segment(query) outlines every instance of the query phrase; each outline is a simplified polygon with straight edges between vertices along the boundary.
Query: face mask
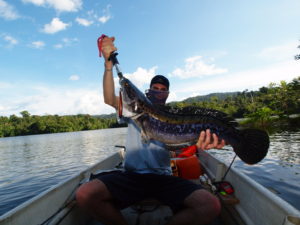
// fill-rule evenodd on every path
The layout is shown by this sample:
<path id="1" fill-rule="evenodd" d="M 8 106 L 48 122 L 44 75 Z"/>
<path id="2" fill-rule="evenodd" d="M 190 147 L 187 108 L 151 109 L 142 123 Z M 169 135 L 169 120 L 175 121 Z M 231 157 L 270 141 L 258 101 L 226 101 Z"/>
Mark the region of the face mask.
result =
<path id="1" fill-rule="evenodd" d="M 162 91 L 149 89 L 147 90 L 146 91 L 146 95 L 149 100 L 154 104 L 165 104 L 169 94 L 169 91 Z"/>

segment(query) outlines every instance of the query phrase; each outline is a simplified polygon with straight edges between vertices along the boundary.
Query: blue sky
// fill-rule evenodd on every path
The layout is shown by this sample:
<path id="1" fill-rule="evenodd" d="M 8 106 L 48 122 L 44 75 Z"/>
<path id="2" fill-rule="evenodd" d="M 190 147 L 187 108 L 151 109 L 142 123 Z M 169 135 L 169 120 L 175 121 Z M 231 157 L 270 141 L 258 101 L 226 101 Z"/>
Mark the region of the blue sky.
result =
<path id="1" fill-rule="evenodd" d="M 202 95 L 214 92 L 255 90 L 272 82 L 289 81 L 300 75 L 300 61 L 295 61 L 293 56 L 300 53 L 297 47 L 300 43 L 300 22 L 299 18 L 300 0 L 247 0 L 243 1 L 233 0 L 224 1 L 194 0 L 138 0 L 13 0 L 0 0 L 0 116 L 17 115 L 23 110 L 27 110 L 34 115 L 57 114 L 61 115 L 82 113 L 95 114 L 112 113 L 113 109 L 103 103 L 102 87 L 103 59 L 98 57 L 96 41 L 101 34 L 115 36 L 119 55 L 119 59 L 123 73 L 142 90 L 147 89 L 150 79 L 156 74 L 163 74 L 169 77 L 171 84 L 169 101 L 178 100 L 197 95 Z"/>

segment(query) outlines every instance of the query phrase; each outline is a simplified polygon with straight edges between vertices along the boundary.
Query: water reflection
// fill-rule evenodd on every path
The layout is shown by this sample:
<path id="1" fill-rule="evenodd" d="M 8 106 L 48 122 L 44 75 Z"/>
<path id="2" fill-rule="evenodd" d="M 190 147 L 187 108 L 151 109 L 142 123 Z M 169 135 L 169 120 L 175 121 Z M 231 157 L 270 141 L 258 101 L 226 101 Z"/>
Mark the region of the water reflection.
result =
<path id="1" fill-rule="evenodd" d="M 120 129 L 112 129 L 54 134 L 39 135 L 19 137 L 1 138 L 0 141 L 0 215 L 56 184 L 68 178 L 94 164 L 113 152 L 115 144 L 124 145 L 126 128 Z"/>
<path id="2" fill-rule="evenodd" d="M 287 163 L 300 164 L 300 132 L 293 132 L 295 133 L 287 132 L 280 132 L 282 133 L 277 133 L 271 136 L 271 142 L 270 153 L 272 157 L 275 157 L 281 160 L 283 164 Z"/>
<path id="3" fill-rule="evenodd" d="M 1 138 L 0 141 L 0 215 L 15 207 L 25 201 L 72 176 L 84 169 L 94 164 L 115 151 L 114 145 L 123 145 L 125 141 L 126 128 L 110 129 L 92 131 L 39 135 L 19 137 Z M 245 164 L 238 158 L 234 164 L 234 167 L 240 170 L 277 194 L 299 209 L 300 209 L 300 202 L 296 200 L 300 198 L 300 145 L 300 131 L 296 132 L 284 132 L 271 135 L 271 145 L 267 157 L 258 164 L 251 166 Z M 230 147 L 226 150 L 210 150 L 211 154 L 215 154 L 219 158 L 230 164 L 234 154 Z"/>

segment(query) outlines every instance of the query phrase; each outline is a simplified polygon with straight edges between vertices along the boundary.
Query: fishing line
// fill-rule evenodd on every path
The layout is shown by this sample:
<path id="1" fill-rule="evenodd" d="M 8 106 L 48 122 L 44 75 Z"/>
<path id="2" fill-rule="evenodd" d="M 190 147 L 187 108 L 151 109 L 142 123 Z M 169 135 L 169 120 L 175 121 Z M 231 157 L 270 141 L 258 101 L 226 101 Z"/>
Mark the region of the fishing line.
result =
<path id="1" fill-rule="evenodd" d="M 236 153 L 228 168 L 221 180 L 222 181 L 224 181 L 225 178 L 232 166 L 237 156 Z"/>

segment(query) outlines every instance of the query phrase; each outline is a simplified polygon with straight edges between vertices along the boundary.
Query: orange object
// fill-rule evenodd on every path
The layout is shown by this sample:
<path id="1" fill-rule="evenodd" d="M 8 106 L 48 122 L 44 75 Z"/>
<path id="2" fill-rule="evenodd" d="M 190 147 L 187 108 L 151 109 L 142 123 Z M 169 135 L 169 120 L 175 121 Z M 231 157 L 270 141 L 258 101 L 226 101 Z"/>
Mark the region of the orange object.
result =
<path id="1" fill-rule="evenodd" d="M 175 159 L 171 159 L 171 164 L 170 162 L 173 176 L 179 176 L 177 164 L 176 166 L 176 160 Z"/>
<path id="2" fill-rule="evenodd" d="M 172 167 L 173 171 L 173 175 L 176 176 L 177 173 L 179 177 L 186 179 L 198 179 L 201 174 L 202 176 L 203 172 L 203 171 L 200 165 L 198 158 L 194 155 L 186 158 L 180 158 L 172 159 L 171 162 Z"/>
<path id="3" fill-rule="evenodd" d="M 191 156 L 193 156 L 197 151 L 197 146 L 195 145 L 191 145 L 193 146 L 189 146 L 185 148 L 183 148 L 181 149 L 181 153 L 179 153 L 177 157 L 180 158 L 185 158 Z"/>

